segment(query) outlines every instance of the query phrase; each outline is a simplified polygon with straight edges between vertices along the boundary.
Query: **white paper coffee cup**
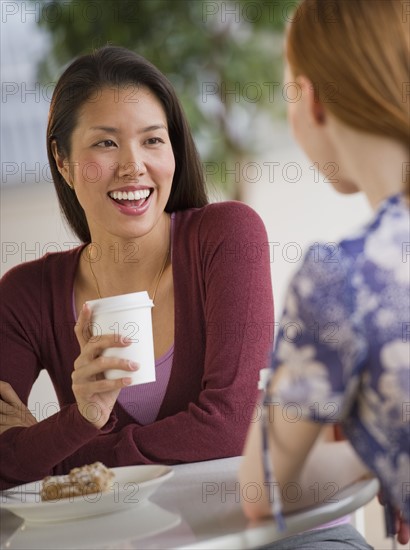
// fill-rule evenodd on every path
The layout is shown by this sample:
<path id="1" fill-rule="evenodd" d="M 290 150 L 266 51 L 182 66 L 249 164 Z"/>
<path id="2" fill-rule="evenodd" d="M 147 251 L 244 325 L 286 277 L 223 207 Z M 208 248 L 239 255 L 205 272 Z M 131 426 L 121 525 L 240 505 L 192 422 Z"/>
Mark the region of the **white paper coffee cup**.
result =
<path id="1" fill-rule="evenodd" d="M 93 336 L 97 338 L 105 334 L 115 334 L 117 338 L 126 337 L 133 341 L 129 346 L 122 348 L 118 347 L 105 349 L 102 356 L 127 359 L 139 364 L 139 369 L 133 372 L 116 369 L 112 369 L 105 372 L 105 377 L 110 380 L 126 377 L 132 378 L 132 385 L 148 383 L 156 381 L 155 368 L 155 361 L 153 341 L 151 309 L 154 305 L 147 292 L 143 291 L 89 301 L 86 302 L 92 311 L 92 320 L 91 329 Z"/>

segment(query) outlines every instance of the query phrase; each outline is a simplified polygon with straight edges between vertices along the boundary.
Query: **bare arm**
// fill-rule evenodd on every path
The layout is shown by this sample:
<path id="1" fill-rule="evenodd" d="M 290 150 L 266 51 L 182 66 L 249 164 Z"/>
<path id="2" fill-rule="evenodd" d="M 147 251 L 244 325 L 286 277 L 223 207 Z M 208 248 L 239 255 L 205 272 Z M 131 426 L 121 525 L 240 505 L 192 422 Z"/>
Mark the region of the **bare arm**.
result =
<path id="1" fill-rule="evenodd" d="M 269 405 L 269 452 L 276 480 L 279 484 L 283 501 L 282 505 L 285 512 L 293 511 L 299 508 L 318 504 L 331 496 L 336 491 L 367 475 L 368 471 L 347 441 L 337 442 L 328 440 L 325 427 L 321 424 L 300 419 L 296 421 L 289 418 L 288 411 L 278 405 Z M 258 519 L 272 514 L 269 499 L 269 489 L 265 483 L 262 461 L 262 437 L 261 414 L 257 422 L 253 423 L 249 432 L 244 451 L 244 457 L 240 470 L 240 482 L 242 487 L 249 483 L 257 483 L 261 490 L 262 498 L 254 502 L 243 500 L 243 510 L 250 519 Z M 272 384 L 273 393 L 281 372 L 279 368 Z M 241 492 L 246 495 L 246 491 Z"/>

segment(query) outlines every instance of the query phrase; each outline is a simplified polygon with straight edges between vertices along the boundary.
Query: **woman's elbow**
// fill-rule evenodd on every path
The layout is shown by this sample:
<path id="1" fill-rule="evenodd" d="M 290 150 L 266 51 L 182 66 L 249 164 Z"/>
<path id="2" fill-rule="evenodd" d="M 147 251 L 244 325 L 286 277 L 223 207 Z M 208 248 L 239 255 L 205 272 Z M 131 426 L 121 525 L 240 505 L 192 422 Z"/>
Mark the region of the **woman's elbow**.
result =
<path id="1" fill-rule="evenodd" d="M 242 498 L 241 502 L 242 508 L 244 514 L 248 519 L 252 521 L 256 521 L 264 519 L 271 517 L 271 511 L 269 506 L 267 502 L 262 497 L 258 500 L 252 500 L 248 498 L 242 494 Z"/>
<path id="2" fill-rule="evenodd" d="M 241 497 L 241 504 L 243 512 L 248 519 L 253 521 L 268 517 L 271 515 L 268 496 L 260 472 L 255 472 L 255 469 L 246 457 L 245 457 L 240 466 L 238 474 L 241 489 L 240 493 Z"/>

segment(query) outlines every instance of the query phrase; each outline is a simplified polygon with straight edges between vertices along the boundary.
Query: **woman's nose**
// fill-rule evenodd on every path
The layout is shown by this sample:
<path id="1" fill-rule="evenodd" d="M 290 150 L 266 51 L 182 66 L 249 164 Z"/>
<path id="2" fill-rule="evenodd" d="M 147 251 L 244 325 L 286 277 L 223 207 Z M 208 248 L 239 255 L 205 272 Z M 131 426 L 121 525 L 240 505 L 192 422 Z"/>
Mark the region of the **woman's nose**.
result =
<path id="1" fill-rule="evenodd" d="M 140 155 L 138 155 L 136 151 L 128 151 L 127 154 L 123 154 L 119 160 L 118 173 L 119 177 L 126 177 L 132 179 L 136 179 L 141 176 L 146 172 L 146 168 L 143 160 Z"/>

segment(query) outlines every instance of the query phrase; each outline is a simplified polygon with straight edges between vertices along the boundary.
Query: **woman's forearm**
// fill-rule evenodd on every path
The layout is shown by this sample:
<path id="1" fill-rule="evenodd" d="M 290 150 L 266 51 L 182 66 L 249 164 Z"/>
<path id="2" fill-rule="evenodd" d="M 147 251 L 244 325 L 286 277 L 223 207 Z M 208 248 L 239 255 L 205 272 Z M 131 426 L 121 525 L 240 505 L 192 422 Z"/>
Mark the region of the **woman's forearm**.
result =
<path id="1" fill-rule="evenodd" d="M 307 456 L 298 477 L 294 479 L 282 480 L 282 486 L 283 508 L 286 513 L 302 508 L 337 501 L 337 492 L 360 479 L 371 475 L 348 441 L 325 441 L 320 436 Z"/>
<path id="2" fill-rule="evenodd" d="M 329 441 L 325 428 L 321 424 L 303 420 L 293 423 L 285 421 L 280 407 L 274 407 L 274 413 L 269 424 L 269 455 L 273 465 L 274 483 L 278 484 L 284 512 L 294 511 L 298 509 L 332 501 L 338 491 L 361 478 L 368 476 L 369 472 L 353 449 L 348 441 Z M 250 519 L 257 519 L 271 515 L 272 488 L 266 483 L 262 463 L 262 431 L 260 421 L 251 426 L 245 447 L 243 460 L 240 470 L 240 480 L 242 488 L 242 495 L 246 495 L 245 486 L 258 488 L 260 499 L 243 499 L 243 510 Z"/>

